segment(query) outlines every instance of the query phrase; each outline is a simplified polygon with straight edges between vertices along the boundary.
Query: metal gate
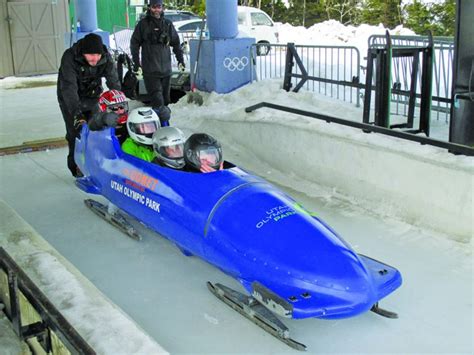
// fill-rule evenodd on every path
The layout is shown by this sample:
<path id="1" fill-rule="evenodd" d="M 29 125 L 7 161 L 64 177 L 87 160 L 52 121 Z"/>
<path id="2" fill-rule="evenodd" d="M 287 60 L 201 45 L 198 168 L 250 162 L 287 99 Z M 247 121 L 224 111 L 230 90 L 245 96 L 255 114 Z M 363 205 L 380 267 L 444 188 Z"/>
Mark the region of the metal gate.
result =
<path id="1" fill-rule="evenodd" d="M 51 1 L 47 2 L 8 2 L 8 17 L 12 47 L 14 69 L 15 75 L 24 75 L 53 73 L 57 72 L 59 65 L 59 55 L 58 50 L 61 48 L 59 44 L 60 37 L 57 19 L 57 1 Z"/>

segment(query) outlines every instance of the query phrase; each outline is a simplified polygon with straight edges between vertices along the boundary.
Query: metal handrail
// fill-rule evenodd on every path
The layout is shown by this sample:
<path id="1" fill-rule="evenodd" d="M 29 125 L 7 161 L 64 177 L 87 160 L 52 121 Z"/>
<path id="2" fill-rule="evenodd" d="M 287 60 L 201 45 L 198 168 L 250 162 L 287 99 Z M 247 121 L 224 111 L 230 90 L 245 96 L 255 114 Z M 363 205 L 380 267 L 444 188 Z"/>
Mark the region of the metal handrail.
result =
<path id="1" fill-rule="evenodd" d="M 248 113 L 261 108 L 269 108 L 290 113 L 297 114 L 343 125 L 360 129 L 366 133 L 373 132 L 378 133 L 420 143 L 434 146 L 445 149 L 454 154 L 462 154 L 468 156 L 474 156 L 474 149 L 468 146 L 452 143 L 431 138 L 412 134 L 379 126 L 372 125 L 326 115 L 274 104 L 266 102 L 262 102 L 255 105 L 247 107 L 244 111 Z"/>
<path id="2" fill-rule="evenodd" d="M 0 269 L 4 270 L 8 277 L 9 296 L 10 304 L 10 314 L 5 313 L 12 323 L 15 332 L 22 340 L 41 335 L 47 338 L 46 344 L 51 344 L 51 334 L 48 330 L 53 330 L 58 337 L 68 350 L 73 354 L 95 354 L 95 352 L 90 346 L 72 326 L 25 273 L 8 254 L 3 247 L 0 247 Z M 19 303 L 20 291 L 25 297 L 39 315 L 42 321 L 24 326 L 22 322 L 21 312 Z M 47 353 L 51 349 L 45 349 Z"/>

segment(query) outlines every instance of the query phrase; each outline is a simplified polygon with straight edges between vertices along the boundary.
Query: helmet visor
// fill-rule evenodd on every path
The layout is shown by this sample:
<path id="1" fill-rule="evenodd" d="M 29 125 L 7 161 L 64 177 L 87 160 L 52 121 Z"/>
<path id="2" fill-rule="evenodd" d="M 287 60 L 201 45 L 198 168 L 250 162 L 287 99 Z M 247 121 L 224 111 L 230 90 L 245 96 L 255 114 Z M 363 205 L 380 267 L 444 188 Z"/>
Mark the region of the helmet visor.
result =
<path id="1" fill-rule="evenodd" d="M 151 135 L 157 130 L 158 126 L 156 122 L 155 121 L 152 121 L 148 122 L 144 122 L 136 124 L 135 125 L 135 132 L 139 134 L 147 135 Z"/>
<path id="2" fill-rule="evenodd" d="M 221 159 L 221 154 L 220 150 L 214 147 L 207 147 L 209 148 L 202 149 L 198 151 L 198 156 L 201 165 L 215 166 L 219 164 L 222 158 Z"/>
<path id="3" fill-rule="evenodd" d="M 184 154 L 184 145 L 185 144 L 182 143 L 173 145 L 167 146 L 162 148 L 163 152 L 162 154 L 166 157 L 174 159 L 179 158 L 183 158 Z"/>
<path id="4" fill-rule="evenodd" d="M 120 114 L 127 113 L 129 108 L 128 107 L 128 102 L 124 101 L 126 102 L 122 102 L 113 104 L 107 106 L 107 112 L 114 112 L 118 114 Z"/>

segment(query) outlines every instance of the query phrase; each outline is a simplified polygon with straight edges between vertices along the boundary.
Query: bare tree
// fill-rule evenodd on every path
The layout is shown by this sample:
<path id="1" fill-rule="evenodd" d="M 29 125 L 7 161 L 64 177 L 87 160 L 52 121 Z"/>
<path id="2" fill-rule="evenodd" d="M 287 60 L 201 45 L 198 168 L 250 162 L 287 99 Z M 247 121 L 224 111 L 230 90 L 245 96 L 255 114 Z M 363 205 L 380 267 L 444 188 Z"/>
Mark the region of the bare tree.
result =
<path id="1" fill-rule="evenodd" d="M 337 17 L 336 19 L 340 22 L 344 24 L 348 24 L 352 22 L 352 18 L 354 14 L 358 4 L 358 0 L 326 0 L 324 4 L 328 19 L 332 19 L 334 18 L 333 14 L 335 13 Z M 344 20 L 348 18 L 348 20 Z"/>

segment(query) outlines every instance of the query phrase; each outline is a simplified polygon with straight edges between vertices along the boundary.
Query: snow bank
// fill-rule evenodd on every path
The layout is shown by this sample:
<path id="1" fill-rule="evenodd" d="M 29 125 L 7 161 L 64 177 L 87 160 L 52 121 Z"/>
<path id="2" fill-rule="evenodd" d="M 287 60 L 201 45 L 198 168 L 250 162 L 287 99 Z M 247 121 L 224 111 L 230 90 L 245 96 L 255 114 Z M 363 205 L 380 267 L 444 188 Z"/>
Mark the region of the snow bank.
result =
<path id="1" fill-rule="evenodd" d="M 105 296 L 50 245 L 44 240 L 18 215 L 6 204 L 0 199 L 0 214 L 2 218 L 2 228 L 0 232 L 0 244 L 12 257 L 86 341 L 98 354 L 151 354 L 166 353 L 166 351 L 151 338 L 133 321 Z"/>
<path id="2" fill-rule="evenodd" d="M 388 29 L 391 35 L 416 35 L 413 31 L 400 25 L 392 30 L 386 28 L 381 24 L 375 26 L 364 24 L 358 26 L 344 25 L 335 20 L 328 20 L 314 25 L 309 28 L 301 26 L 293 26 L 287 23 L 283 24 L 277 24 L 277 29 L 279 33 L 280 43 L 285 44 L 291 42 L 302 45 L 315 45 L 346 46 L 353 46 L 358 48 L 362 56 L 366 56 L 368 45 L 368 38 L 372 35 L 384 35 Z"/>
<path id="3" fill-rule="evenodd" d="M 447 233 L 453 238 L 466 241 L 472 239 L 472 184 L 474 175 L 473 158 L 453 155 L 442 149 L 373 133 L 368 135 L 357 129 L 268 109 L 261 109 L 248 115 L 244 111 L 245 107 L 264 101 L 344 118 L 362 117 L 362 109 L 352 105 L 309 92 L 288 93 L 280 89 L 280 81 L 261 81 L 226 95 L 204 94 L 205 102 L 202 107 L 188 106 L 183 99 L 173 107 L 174 122 L 177 126 L 211 133 L 223 142 L 223 147 L 238 146 L 237 150 L 269 165 L 281 173 L 282 178 L 277 182 L 305 193 L 308 186 L 322 185 L 333 194 L 342 195 L 368 210 L 382 217 L 389 216 L 401 219 L 410 223 Z M 259 169 L 257 164 L 251 167 L 259 174 L 265 177 L 266 171 Z M 237 155 L 235 163 L 239 164 L 246 161 Z"/>

